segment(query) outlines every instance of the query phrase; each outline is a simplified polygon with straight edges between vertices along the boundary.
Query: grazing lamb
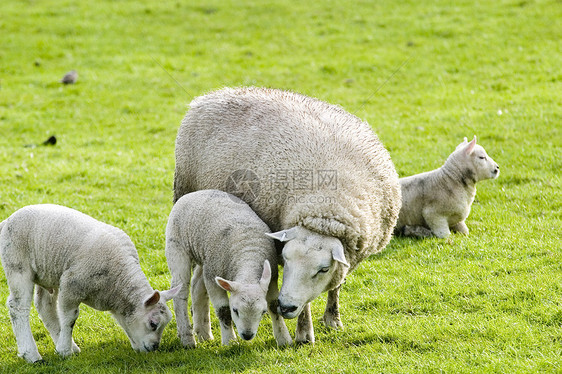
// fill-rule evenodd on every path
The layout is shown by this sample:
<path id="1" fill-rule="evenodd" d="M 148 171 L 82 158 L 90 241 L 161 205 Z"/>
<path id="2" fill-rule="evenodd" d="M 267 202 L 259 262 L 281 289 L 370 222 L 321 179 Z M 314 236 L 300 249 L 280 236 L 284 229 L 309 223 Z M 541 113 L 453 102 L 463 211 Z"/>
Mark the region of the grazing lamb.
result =
<path id="1" fill-rule="evenodd" d="M 177 201 L 171 212 L 166 230 L 166 257 L 172 276 L 172 285 L 182 285 L 181 291 L 174 299 L 174 308 L 176 315 L 178 334 L 183 345 L 192 348 L 196 344 L 187 312 L 191 268 L 195 266 L 191 287 L 193 320 L 193 328 L 200 341 L 213 339 L 210 322 L 209 297 L 212 302 L 220 323 L 222 345 L 236 339 L 232 323 L 236 325 L 239 335 L 245 340 L 250 340 L 255 336 L 263 315 L 268 310 L 272 320 L 274 336 L 279 346 L 291 344 L 292 340 L 282 317 L 277 313 L 278 279 L 277 255 L 274 242 L 265 235 L 271 232 L 266 224 L 256 215 L 246 203 L 234 196 L 218 190 L 205 190 L 187 194 Z M 230 292 L 230 302 L 226 292 Z"/>
<path id="2" fill-rule="evenodd" d="M 300 94 L 280 90 L 250 87 L 246 88 L 226 88 L 194 99 L 179 129 L 176 141 L 176 164 L 174 184 L 174 201 L 189 192 L 205 189 L 225 190 L 242 198 L 273 231 L 280 231 L 273 236 L 284 242 L 283 257 L 285 269 L 278 307 L 285 318 L 299 317 L 296 334 L 296 342 L 314 342 L 314 336 L 309 303 L 321 293 L 329 291 L 324 320 L 326 326 L 342 328 L 338 307 L 339 289 L 346 276 L 365 258 L 382 250 L 390 240 L 401 205 L 398 177 L 389 155 L 368 124 L 338 107 Z"/>
<path id="3" fill-rule="evenodd" d="M 79 313 L 79 303 L 84 303 L 98 310 L 109 310 L 125 331 L 133 348 L 138 351 L 153 351 L 158 347 L 164 328 L 172 316 L 165 302 L 173 297 L 179 288 L 161 292 L 153 290 L 141 269 L 136 249 L 127 235 L 122 231 L 75 210 L 62 206 L 46 204 L 27 206 L 17 211 L 0 224 L 0 255 L 10 291 L 7 304 L 18 347 L 18 354 L 30 363 L 42 360 L 30 328 L 29 315 L 35 286 L 35 304 L 40 317 L 55 343 L 57 352 L 64 357 L 81 351 L 72 339 L 72 330 Z"/>
<path id="4" fill-rule="evenodd" d="M 402 195 L 402 206 L 397 224 L 395 229 L 397 234 L 408 236 L 425 237 L 434 235 L 440 238 L 445 238 L 450 234 L 450 230 L 468 235 L 469 231 L 465 221 L 469 214 L 476 192 L 475 184 L 481 180 L 498 178 L 499 172 L 499 166 L 486 153 L 483 147 L 476 144 L 476 135 L 470 143 L 465 139 L 447 159 L 443 166 L 435 170 L 407 177 L 400 179 Z"/>

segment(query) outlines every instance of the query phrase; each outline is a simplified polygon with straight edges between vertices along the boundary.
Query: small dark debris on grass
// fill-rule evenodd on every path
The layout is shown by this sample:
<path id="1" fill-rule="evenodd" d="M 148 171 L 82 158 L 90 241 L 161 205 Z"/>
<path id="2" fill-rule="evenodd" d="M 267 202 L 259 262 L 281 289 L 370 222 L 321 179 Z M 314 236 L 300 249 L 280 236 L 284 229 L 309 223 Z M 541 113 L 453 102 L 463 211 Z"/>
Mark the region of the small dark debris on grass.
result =
<path id="1" fill-rule="evenodd" d="M 63 78 L 59 81 L 62 83 L 66 85 L 69 84 L 73 84 L 77 81 L 78 75 L 77 71 L 75 70 L 71 70 L 63 76 Z"/>
<path id="2" fill-rule="evenodd" d="M 55 145 L 57 142 L 57 138 L 53 135 L 48 138 L 48 139 L 41 143 L 41 145 L 46 146 Z M 27 148 L 36 148 L 37 146 L 37 144 L 27 144 L 23 146 Z"/>

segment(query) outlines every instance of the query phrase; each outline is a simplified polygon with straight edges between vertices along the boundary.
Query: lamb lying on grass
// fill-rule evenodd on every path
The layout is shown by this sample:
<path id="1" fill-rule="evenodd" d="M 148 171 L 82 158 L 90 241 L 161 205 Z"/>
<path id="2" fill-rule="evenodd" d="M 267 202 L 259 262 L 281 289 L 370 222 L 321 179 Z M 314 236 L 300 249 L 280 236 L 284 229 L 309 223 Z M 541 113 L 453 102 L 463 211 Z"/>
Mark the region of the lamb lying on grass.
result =
<path id="1" fill-rule="evenodd" d="M 476 192 L 475 184 L 481 180 L 498 178 L 499 172 L 499 166 L 488 156 L 483 148 L 476 144 L 476 135 L 470 143 L 465 139 L 448 158 L 443 166 L 435 170 L 399 179 L 402 195 L 402 207 L 400 211 L 398 222 L 395 228 L 395 233 L 410 236 L 424 237 L 434 235 L 440 238 L 445 238 L 450 234 L 450 230 L 468 235 L 469 231 L 465 221 L 469 214 Z"/>
<path id="2" fill-rule="evenodd" d="M 268 311 L 272 320 L 274 336 L 279 346 L 291 344 L 292 340 L 283 319 L 277 312 L 278 289 L 277 284 L 278 270 L 277 255 L 273 240 L 265 235 L 271 231 L 246 203 L 234 196 L 218 190 L 202 190 L 182 196 L 175 204 L 171 212 L 166 230 L 166 257 L 172 276 L 172 285 L 182 285 L 181 292 L 173 299 L 179 338 L 184 346 L 192 347 L 196 345 L 187 311 L 191 270 L 196 264 L 191 284 L 193 319 L 193 328 L 200 341 L 213 339 L 210 322 L 209 297 L 212 302 L 220 323 L 222 345 L 236 339 L 232 323 L 236 325 L 239 335 L 245 340 L 250 340 L 255 336 L 263 315 Z M 226 292 L 230 292 L 230 302 Z"/>
<path id="3" fill-rule="evenodd" d="M 137 252 L 129 237 L 122 231 L 75 210 L 61 206 L 45 204 L 28 206 L 17 211 L 0 224 L 0 255 L 10 291 L 7 303 L 18 348 L 18 354 L 30 363 L 42 360 L 31 331 L 29 317 L 34 289 L 36 284 L 35 303 L 40 317 L 55 343 L 57 352 L 64 357 L 81 351 L 72 338 L 72 330 L 79 313 L 79 303 L 84 303 L 98 310 L 109 310 L 125 331 L 135 351 L 153 351 L 158 347 L 164 328 L 173 316 L 165 303 L 176 294 L 179 288 L 161 292 L 153 290 L 140 267 Z"/>

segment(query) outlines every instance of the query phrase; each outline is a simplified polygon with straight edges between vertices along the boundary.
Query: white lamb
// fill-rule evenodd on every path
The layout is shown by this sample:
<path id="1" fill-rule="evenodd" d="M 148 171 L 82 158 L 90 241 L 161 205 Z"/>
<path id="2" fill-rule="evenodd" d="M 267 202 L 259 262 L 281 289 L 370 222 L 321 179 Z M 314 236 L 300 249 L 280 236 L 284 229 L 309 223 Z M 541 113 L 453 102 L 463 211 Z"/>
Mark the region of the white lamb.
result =
<path id="1" fill-rule="evenodd" d="M 299 317 L 296 333 L 296 342 L 315 342 L 309 303 L 321 293 L 329 292 L 323 320 L 328 327 L 342 328 L 339 311 L 339 289 L 345 278 L 365 258 L 384 249 L 391 237 L 400 209 L 400 190 L 397 174 L 388 153 L 368 124 L 339 107 L 296 93 L 273 89 L 248 87 L 244 88 L 226 88 L 194 99 L 179 129 L 176 141 L 176 166 L 174 184 L 174 201 L 189 192 L 206 189 L 226 190 L 242 198 L 272 230 L 278 232 L 272 236 L 284 242 L 283 255 L 284 266 L 283 281 L 279 297 L 280 310 L 285 318 Z"/>
<path id="2" fill-rule="evenodd" d="M 35 287 L 35 304 L 40 317 L 55 343 L 57 353 L 64 357 L 81 351 L 72 338 L 72 330 L 79 313 L 79 304 L 84 303 L 96 309 L 110 311 L 129 337 L 133 349 L 140 351 L 154 351 L 159 345 L 163 330 L 172 316 L 165 302 L 173 297 L 179 288 L 161 292 L 153 290 L 141 269 L 136 249 L 130 239 L 123 231 L 70 208 L 56 205 L 45 204 L 27 206 L 17 211 L 0 224 L 0 254 L 10 292 L 7 302 L 13 329 L 18 347 L 18 354 L 30 363 L 41 360 L 30 326 L 29 315 Z"/>
<path id="3" fill-rule="evenodd" d="M 434 236 L 445 238 L 450 234 L 450 230 L 468 235 L 469 231 L 465 221 L 469 214 L 476 192 L 475 184 L 481 180 L 498 178 L 499 174 L 499 166 L 493 159 L 489 157 L 483 147 L 476 144 L 476 135 L 470 143 L 465 139 L 447 159 L 443 166 L 435 170 L 407 177 L 400 179 L 402 195 L 402 206 L 395 230 L 397 234 L 420 237 Z"/>
<path id="4" fill-rule="evenodd" d="M 252 210 L 246 203 L 234 196 L 218 190 L 205 190 L 187 194 L 176 202 L 170 214 L 166 231 L 166 257 L 172 276 L 172 285 L 182 285 L 179 293 L 174 299 L 174 308 L 176 315 L 178 334 L 183 346 L 194 347 L 196 343 L 193 334 L 194 329 L 199 341 L 213 339 L 210 322 L 209 297 L 212 302 L 220 323 L 222 345 L 236 339 L 232 323 L 236 325 L 239 335 L 245 340 L 250 340 L 255 336 L 263 315 L 268 310 L 272 320 L 274 336 L 279 346 L 291 344 L 292 340 L 282 317 L 277 313 L 278 279 L 277 254 L 273 240 L 265 235 L 270 232 L 268 227 Z M 193 322 L 193 331 L 187 314 L 191 268 L 195 267 L 191 284 Z M 230 292 L 230 302 L 226 292 Z"/>

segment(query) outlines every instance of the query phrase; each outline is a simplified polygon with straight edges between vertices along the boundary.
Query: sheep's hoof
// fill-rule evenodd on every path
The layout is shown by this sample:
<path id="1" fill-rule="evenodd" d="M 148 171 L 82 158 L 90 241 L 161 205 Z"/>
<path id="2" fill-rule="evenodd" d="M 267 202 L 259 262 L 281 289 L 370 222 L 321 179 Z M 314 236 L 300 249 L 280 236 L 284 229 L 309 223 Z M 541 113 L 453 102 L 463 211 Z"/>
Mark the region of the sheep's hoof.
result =
<path id="1" fill-rule="evenodd" d="M 70 350 L 56 350 L 57 354 L 63 358 L 66 358 L 72 355 L 73 353 L 72 349 L 68 349 Z"/>
<path id="2" fill-rule="evenodd" d="M 300 339 L 295 339 L 295 344 L 298 345 L 308 345 L 306 344 L 314 345 L 314 338 L 310 339 L 311 338 L 304 338 Z"/>
<path id="3" fill-rule="evenodd" d="M 199 332 L 201 333 L 196 333 L 197 339 L 200 342 L 209 341 L 214 340 L 214 337 L 212 333 L 211 332 L 207 333 L 203 333 Z"/>
<path id="4" fill-rule="evenodd" d="M 194 337 L 192 336 L 194 335 L 190 335 L 185 337 L 180 337 L 180 340 L 184 348 L 189 348 L 187 349 L 195 348 L 196 346 L 196 342 Z"/>
<path id="5" fill-rule="evenodd" d="M 276 341 L 278 347 L 284 347 L 291 346 L 293 343 L 292 338 L 289 336 L 285 337 L 281 337 Z"/>
<path id="6" fill-rule="evenodd" d="M 76 354 L 81 352 L 81 349 L 76 345 L 77 344 L 73 342 L 72 345 L 72 353 Z"/>
<path id="7" fill-rule="evenodd" d="M 343 330 L 343 324 L 340 319 L 339 316 L 337 316 L 330 314 L 324 314 L 323 319 L 324 324 L 329 328 L 335 329 L 338 330 Z"/>
<path id="8" fill-rule="evenodd" d="M 43 361 L 42 357 L 40 354 L 36 353 L 25 353 L 18 356 L 22 357 L 26 362 L 36 364 L 41 364 Z"/>

